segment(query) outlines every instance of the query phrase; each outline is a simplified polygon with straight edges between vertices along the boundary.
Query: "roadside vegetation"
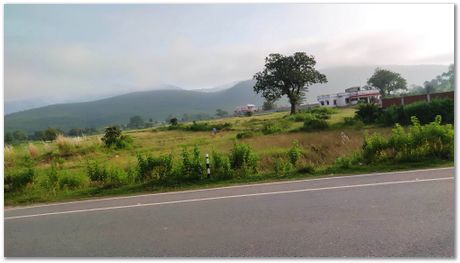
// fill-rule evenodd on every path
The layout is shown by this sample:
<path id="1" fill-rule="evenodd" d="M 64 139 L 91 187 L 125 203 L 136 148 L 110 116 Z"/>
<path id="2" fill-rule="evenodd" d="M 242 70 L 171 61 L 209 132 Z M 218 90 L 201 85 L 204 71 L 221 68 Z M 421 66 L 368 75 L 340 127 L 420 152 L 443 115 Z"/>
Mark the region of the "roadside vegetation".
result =
<path id="1" fill-rule="evenodd" d="M 354 108 L 333 109 L 329 108 L 315 108 L 290 115 L 286 111 L 248 117 L 235 117 L 202 122 L 185 123 L 154 128 L 123 132 L 116 127 L 108 127 L 104 135 L 81 137 L 65 137 L 58 134 L 53 142 L 36 141 L 5 147 L 5 205 L 14 205 L 25 203 L 43 202 L 149 191 L 163 191 L 230 184 L 309 177 L 358 172 L 366 172 L 435 165 L 447 165 L 453 162 L 454 136 L 453 127 L 439 116 L 426 125 L 414 116 L 409 127 L 395 125 L 388 127 L 382 124 L 364 121 L 358 110 L 365 106 Z M 205 153 L 210 155 L 211 174 L 208 179 L 205 167 Z M 217 133 L 211 131 L 218 126 Z"/>

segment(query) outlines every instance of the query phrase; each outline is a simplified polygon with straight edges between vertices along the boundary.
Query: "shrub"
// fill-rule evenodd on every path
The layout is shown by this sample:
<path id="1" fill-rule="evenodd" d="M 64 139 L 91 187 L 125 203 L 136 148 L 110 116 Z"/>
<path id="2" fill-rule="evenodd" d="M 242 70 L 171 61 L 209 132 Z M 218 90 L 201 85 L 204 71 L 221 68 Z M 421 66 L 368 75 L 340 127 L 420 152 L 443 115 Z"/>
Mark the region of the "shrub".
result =
<path id="1" fill-rule="evenodd" d="M 108 174 L 107 168 L 104 166 L 99 165 L 98 161 L 88 161 L 87 166 L 87 173 L 89 178 L 91 182 L 99 184 L 103 184 L 107 179 L 109 175 Z"/>
<path id="2" fill-rule="evenodd" d="M 358 109 L 356 112 L 356 117 L 360 119 L 363 122 L 367 124 L 376 122 L 379 117 L 381 112 L 379 107 L 377 104 L 373 103 L 359 103 L 358 105 Z"/>
<path id="3" fill-rule="evenodd" d="M 368 163 L 370 163 L 378 161 L 384 157 L 384 151 L 388 146 L 387 140 L 381 135 L 375 133 L 369 136 L 366 134 L 364 139 L 364 143 L 362 148 L 363 152 L 363 156 L 364 160 Z"/>
<path id="4" fill-rule="evenodd" d="M 313 165 L 309 164 L 306 165 L 301 167 L 297 170 L 297 172 L 302 173 L 307 173 L 311 174 L 315 172 L 315 167 Z"/>
<path id="5" fill-rule="evenodd" d="M 224 179 L 231 178 L 232 174 L 230 160 L 226 155 L 218 153 L 213 151 L 211 157 L 211 174 L 212 176 L 220 179 Z"/>
<path id="6" fill-rule="evenodd" d="M 331 115 L 336 113 L 339 111 L 335 108 L 327 107 L 314 107 L 312 108 L 307 110 L 307 112 L 310 112 L 316 114 L 322 114 Z"/>
<path id="7" fill-rule="evenodd" d="M 355 153 L 350 157 L 338 157 L 335 161 L 334 166 L 339 168 L 346 169 L 350 168 L 353 165 L 359 164 L 361 160 L 361 156 L 359 153 Z"/>
<path id="8" fill-rule="evenodd" d="M 58 182 L 59 184 L 60 189 L 74 189 L 81 188 L 87 185 L 87 182 L 88 178 L 82 174 L 65 173 L 65 174 L 60 175 Z"/>
<path id="9" fill-rule="evenodd" d="M 451 124 L 441 125 L 442 119 L 438 114 L 433 122 L 426 125 L 421 125 L 418 119 L 414 115 L 411 119 L 412 124 L 407 132 L 403 127 L 398 124 L 395 125 L 391 137 L 387 139 L 377 134 L 370 136 L 366 136 L 364 141 L 362 154 L 363 160 L 367 163 L 379 162 L 383 160 L 404 161 L 414 161 L 424 159 L 446 159 L 451 160 L 454 156 L 454 130 Z"/>
<path id="10" fill-rule="evenodd" d="M 295 167 L 297 162 L 301 156 L 301 148 L 299 147 L 299 143 L 296 139 L 293 143 L 291 148 L 289 149 L 288 154 L 289 160 L 292 165 L 293 166 Z"/>
<path id="11" fill-rule="evenodd" d="M 352 126 L 358 129 L 359 129 L 365 126 L 364 125 L 363 121 L 358 118 L 354 117 L 344 117 L 344 123 L 342 123 L 346 126 Z"/>
<path id="12" fill-rule="evenodd" d="M 244 132 L 237 133 L 236 138 L 239 139 L 250 138 L 256 136 L 256 135 L 257 134 L 252 131 L 242 131 Z"/>
<path id="13" fill-rule="evenodd" d="M 216 128 L 218 130 L 225 130 L 230 128 L 232 124 L 228 123 L 218 124 L 210 124 L 206 122 L 199 122 L 193 121 L 192 125 L 191 125 L 185 128 L 188 130 L 193 131 L 210 131 L 214 128 Z"/>
<path id="14" fill-rule="evenodd" d="M 118 126 L 111 126 L 105 129 L 105 134 L 102 140 L 108 148 L 113 147 L 119 149 L 125 148 L 131 144 L 132 142 L 132 138 L 126 135 L 123 135 L 122 132 Z"/>
<path id="15" fill-rule="evenodd" d="M 18 171 L 5 173 L 4 182 L 5 188 L 5 192 L 14 192 L 22 190 L 26 185 L 33 182 L 34 174 L 34 170 L 24 169 Z"/>
<path id="16" fill-rule="evenodd" d="M 385 125 L 390 126 L 396 123 L 403 125 L 407 125 L 411 123 L 411 117 L 414 116 L 419 120 L 421 124 L 427 124 L 434 120 L 437 115 L 440 115 L 444 123 L 454 123 L 454 101 L 450 99 L 436 99 L 429 102 L 422 101 L 402 106 L 391 106 L 384 110 L 379 119 L 379 122 Z"/>
<path id="17" fill-rule="evenodd" d="M 277 159 L 274 164 L 274 170 L 276 175 L 280 177 L 283 177 L 287 175 L 293 171 L 294 167 L 292 163 L 283 160 Z"/>
<path id="18" fill-rule="evenodd" d="M 397 106 L 393 105 L 384 110 L 380 117 L 379 116 L 378 122 L 383 124 L 387 126 L 391 126 L 395 124 L 395 123 L 399 123 L 403 125 L 407 125 L 408 123 L 405 111 L 404 110 L 404 106 Z"/>
<path id="19" fill-rule="evenodd" d="M 319 117 L 314 114 L 309 112 L 301 112 L 291 115 L 288 116 L 287 119 L 292 121 L 299 122 L 303 122 L 307 120 L 314 119 L 312 118 L 317 118 Z"/>
<path id="20" fill-rule="evenodd" d="M 142 181 L 147 181 L 155 179 L 158 180 L 163 180 L 172 175 L 173 167 L 173 158 L 171 154 L 167 155 L 160 155 L 159 157 L 147 156 L 143 156 L 138 153 L 137 159 L 138 157 L 138 178 Z"/>
<path id="21" fill-rule="evenodd" d="M 14 192 L 22 190 L 26 185 L 33 182 L 36 173 L 34 163 L 32 159 L 28 156 L 24 158 L 24 168 L 19 170 L 9 171 L 5 170 L 4 181 L 4 188 L 5 192 Z"/>
<path id="22" fill-rule="evenodd" d="M 40 186 L 46 189 L 51 190 L 55 195 L 55 190 L 58 188 L 59 172 L 62 168 L 62 163 L 63 161 L 59 158 L 60 159 L 56 159 L 52 160 L 50 169 L 46 171 L 46 175 L 40 182 Z"/>
<path id="23" fill-rule="evenodd" d="M 328 128 L 329 126 L 326 120 L 314 118 L 313 119 L 305 120 L 303 125 L 302 130 L 307 131 L 323 130 Z"/>
<path id="24" fill-rule="evenodd" d="M 104 182 L 104 187 L 111 188 L 113 188 L 128 184 L 128 176 L 126 172 L 122 169 L 118 167 L 112 167 L 107 170 L 107 177 Z"/>
<path id="25" fill-rule="evenodd" d="M 280 125 L 275 122 L 266 122 L 263 127 L 262 129 L 262 133 L 266 135 L 271 134 L 277 133 L 282 131 L 283 129 Z"/>
<path id="26" fill-rule="evenodd" d="M 182 162 L 181 169 L 181 175 L 192 181 L 195 180 L 201 179 L 204 174 L 205 169 L 204 168 L 204 163 L 199 150 L 197 146 L 195 146 L 192 152 L 192 157 L 190 154 L 185 146 L 182 150 L 181 157 Z"/>
<path id="27" fill-rule="evenodd" d="M 254 152 L 252 148 L 247 144 L 239 144 L 237 142 L 231 152 L 230 157 L 231 168 L 235 170 L 240 170 L 241 174 L 246 175 L 246 173 L 257 173 L 257 156 Z"/>

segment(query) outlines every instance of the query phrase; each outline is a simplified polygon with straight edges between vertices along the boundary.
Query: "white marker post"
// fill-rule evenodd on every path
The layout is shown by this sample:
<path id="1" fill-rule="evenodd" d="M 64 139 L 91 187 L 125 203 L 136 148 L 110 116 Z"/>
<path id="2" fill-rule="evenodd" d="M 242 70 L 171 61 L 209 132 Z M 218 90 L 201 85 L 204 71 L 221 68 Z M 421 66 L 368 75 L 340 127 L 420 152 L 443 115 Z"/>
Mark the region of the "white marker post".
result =
<path id="1" fill-rule="evenodd" d="M 209 157 L 208 153 L 206 153 L 206 162 L 207 178 L 209 179 L 211 174 L 210 172 Z"/>

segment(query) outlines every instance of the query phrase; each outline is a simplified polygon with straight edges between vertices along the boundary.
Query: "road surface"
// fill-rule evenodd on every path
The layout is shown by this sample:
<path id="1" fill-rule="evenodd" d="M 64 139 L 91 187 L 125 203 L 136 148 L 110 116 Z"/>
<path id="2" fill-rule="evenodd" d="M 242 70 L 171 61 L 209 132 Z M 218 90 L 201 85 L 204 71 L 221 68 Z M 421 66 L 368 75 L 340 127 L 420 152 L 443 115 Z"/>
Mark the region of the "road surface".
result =
<path id="1" fill-rule="evenodd" d="M 454 167 L 413 171 L 336 177 L 209 189 L 93 200 L 8 209 L 4 210 L 4 245 L 5 257 L 72 257 L 76 256 L 95 257 L 129 256 L 142 257 L 304 257 L 455 257 L 455 221 L 454 204 L 455 194 Z"/>

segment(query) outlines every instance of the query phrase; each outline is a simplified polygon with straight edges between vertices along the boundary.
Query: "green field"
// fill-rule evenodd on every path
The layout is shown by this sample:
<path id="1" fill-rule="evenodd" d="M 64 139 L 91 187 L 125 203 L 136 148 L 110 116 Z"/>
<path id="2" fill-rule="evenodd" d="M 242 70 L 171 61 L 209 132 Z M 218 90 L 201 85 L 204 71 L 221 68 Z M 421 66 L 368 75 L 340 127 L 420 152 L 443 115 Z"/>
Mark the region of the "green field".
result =
<path id="1" fill-rule="evenodd" d="M 354 117 L 355 108 L 343 108 L 332 114 L 327 120 L 329 127 L 323 130 L 309 132 L 301 130 L 303 122 L 289 119 L 287 111 L 249 117 L 234 117 L 208 121 L 211 126 L 226 123 L 231 124 L 229 129 L 220 131 L 215 135 L 210 131 L 169 130 L 165 127 L 128 131 L 123 132 L 133 138 L 132 145 L 125 149 L 107 149 L 100 140 L 102 135 L 79 138 L 62 138 L 53 142 L 36 142 L 5 147 L 5 174 L 14 174 L 23 171 L 32 165 L 34 174 L 33 181 L 28 183 L 22 190 L 5 192 L 5 205 L 15 205 L 29 203 L 88 198 L 94 196 L 117 195 L 149 191 L 164 191 L 272 180 L 281 180 L 314 176 L 323 176 L 333 173 L 345 174 L 355 172 L 366 172 L 428 166 L 426 163 L 418 163 L 395 165 L 383 165 L 358 167 L 342 170 L 334 168 L 334 163 L 338 157 L 350 156 L 361 149 L 365 133 L 377 132 L 385 136 L 391 134 L 391 128 L 359 125 L 344 125 L 344 117 Z M 110 169 L 121 170 L 129 174 L 137 169 L 138 162 L 137 155 L 150 155 L 172 154 L 175 163 L 179 163 L 182 150 L 197 147 L 204 161 L 204 154 L 216 152 L 227 154 L 233 149 L 235 143 L 249 144 L 258 157 L 257 174 L 237 176 L 223 180 L 209 179 L 192 182 L 165 184 L 153 182 L 131 182 L 115 187 L 101 187 L 90 182 L 88 176 L 88 162 L 95 162 Z M 292 146 L 294 141 L 298 141 L 301 154 L 294 170 L 286 173 L 274 172 L 276 164 L 288 162 L 287 152 Z M 264 134 L 264 128 L 268 122 L 278 126 L 282 129 L 271 134 Z M 253 137 L 237 139 L 237 134 L 247 131 L 253 133 Z M 66 177 L 78 176 L 79 184 L 66 183 Z M 57 184 L 50 186 L 49 179 L 54 173 L 57 178 Z M 448 165 L 452 162 L 435 162 L 430 165 Z M 191 124 L 184 122 L 183 127 Z"/>

